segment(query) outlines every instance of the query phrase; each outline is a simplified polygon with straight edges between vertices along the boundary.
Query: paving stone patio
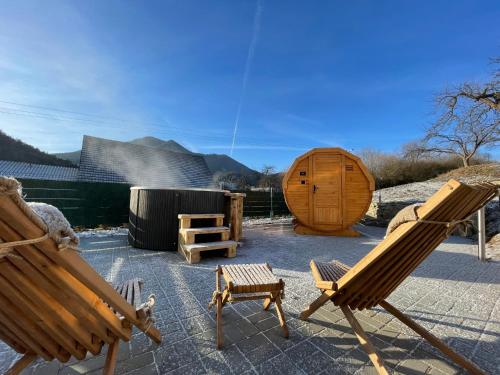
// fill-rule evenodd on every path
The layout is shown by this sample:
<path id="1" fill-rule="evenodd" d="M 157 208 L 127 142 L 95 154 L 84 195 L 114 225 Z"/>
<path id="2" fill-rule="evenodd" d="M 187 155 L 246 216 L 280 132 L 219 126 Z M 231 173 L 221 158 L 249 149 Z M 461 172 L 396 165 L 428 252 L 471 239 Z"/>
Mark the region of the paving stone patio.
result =
<path id="1" fill-rule="evenodd" d="M 128 247 L 126 235 L 95 236 L 82 239 L 83 256 L 111 283 L 134 277 L 142 277 L 145 282 L 145 294 L 153 293 L 157 296 L 156 319 L 164 338 L 161 345 L 154 344 L 143 334 L 136 331 L 130 343 L 121 343 L 116 374 L 332 374 L 376 373 L 339 309 L 330 304 L 319 310 L 307 323 L 298 319 L 298 313 L 319 294 L 310 277 L 308 262 L 312 258 L 327 262 L 334 258 L 352 266 L 383 238 L 383 229 L 370 227 L 360 228 L 367 236 L 355 238 L 296 236 L 289 226 L 262 226 L 245 227 L 245 241 L 236 258 L 230 259 L 216 257 L 204 258 L 200 264 L 188 265 L 176 252 L 153 252 Z M 453 237 L 438 248 L 387 300 L 489 373 L 500 373 L 500 263 L 480 263 L 476 258 L 476 247 L 469 240 Z M 264 313 L 260 304 L 252 301 L 226 306 L 223 313 L 225 338 L 224 350 L 215 349 L 214 312 L 206 309 L 215 285 L 214 269 L 217 264 L 270 262 L 277 276 L 286 282 L 284 308 L 290 330 L 290 339 L 284 339 L 274 309 Z M 421 338 L 380 309 L 354 313 L 391 369 L 404 374 L 452 374 L 462 372 Z M 105 358 L 104 354 L 83 361 L 64 364 L 37 362 L 23 374 L 100 374 Z M 5 345 L 0 342 L 0 371 L 4 372 L 17 356 Z"/>

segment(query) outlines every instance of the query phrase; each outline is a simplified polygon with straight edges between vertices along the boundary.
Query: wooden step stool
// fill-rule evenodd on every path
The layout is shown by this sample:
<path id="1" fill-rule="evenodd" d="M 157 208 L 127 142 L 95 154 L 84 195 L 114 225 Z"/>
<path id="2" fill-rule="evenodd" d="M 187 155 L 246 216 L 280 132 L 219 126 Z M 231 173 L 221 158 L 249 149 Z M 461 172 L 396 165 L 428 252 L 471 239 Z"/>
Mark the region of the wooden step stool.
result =
<path id="1" fill-rule="evenodd" d="M 217 266 L 216 271 L 216 288 L 209 304 L 209 308 L 216 304 L 217 339 L 217 348 L 221 349 L 223 344 L 222 323 L 222 309 L 225 304 L 240 301 L 264 299 L 263 307 L 266 311 L 274 301 L 278 317 L 285 336 L 287 339 L 289 334 L 281 304 L 281 299 L 284 298 L 284 282 L 274 276 L 270 264 L 265 264 L 248 264 Z M 221 288 L 221 276 L 223 277 L 226 285 L 223 291 Z"/>
<path id="2" fill-rule="evenodd" d="M 184 256 L 189 263 L 198 263 L 200 260 L 200 252 L 207 251 L 225 249 L 225 256 L 230 257 L 236 257 L 236 252 L 237 242 L 229 240 L 230 231 L 228 227 L 223 226 L 224 214 L 178 214 L 179 221 L 178 252 Z M 202 242 L 197 242 L 197 235 L 217 234 L 221 235 L 218 241 Z M 203 220 L 203 227 L 197 227 L 195 222 Z M 207 225 L 207 221 L 212 222 Z"/>

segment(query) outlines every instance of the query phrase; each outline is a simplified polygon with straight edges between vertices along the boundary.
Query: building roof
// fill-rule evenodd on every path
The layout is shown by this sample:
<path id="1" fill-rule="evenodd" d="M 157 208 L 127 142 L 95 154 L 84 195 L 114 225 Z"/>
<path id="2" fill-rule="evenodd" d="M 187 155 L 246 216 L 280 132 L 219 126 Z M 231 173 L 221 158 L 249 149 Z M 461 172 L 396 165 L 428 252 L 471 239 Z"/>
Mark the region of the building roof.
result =
<path id="1" fill-rule="evenodd" d="M 48 180 L 69 181 L 73 181 L 77 180 L 78 172 L 78 168 L 49 165 L 34 164 L 30 163 L 5 160 L 0 160 L 0 175 L 24 179 Z"/>
<path id="2" fill-rule="evenodd" d="M 129 183 L 135 185 L 140 185 L 160 187 L 209 187 L 212 182 L 212 175 L 201 155 L 181 153 L 162 149 L 88 136 L 84 136 L 83 141 L 78 179 L 82 181 L 96 182 Z"/>

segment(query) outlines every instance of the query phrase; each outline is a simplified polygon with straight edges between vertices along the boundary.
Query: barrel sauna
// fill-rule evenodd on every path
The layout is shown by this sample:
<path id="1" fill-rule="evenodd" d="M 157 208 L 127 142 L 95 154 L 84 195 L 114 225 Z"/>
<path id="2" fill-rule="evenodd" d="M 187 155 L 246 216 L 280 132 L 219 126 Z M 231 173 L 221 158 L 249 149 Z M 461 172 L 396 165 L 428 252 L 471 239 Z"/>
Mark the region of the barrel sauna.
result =
<path id="1" fill-rule="evenodd" d="M 295 233 L 302 234 L 330 235 L 345 236 L 359 236 L 359 233 L 351 227 L 364 216 L 369 207 L 375 186 L 374 179 L 360 159 L 356 156 L 340 148 L 314 148 L 296 159 L 283 178 L 283 187 L 284 195 L 288 208 L 295 217 L 294 224 Z"/>

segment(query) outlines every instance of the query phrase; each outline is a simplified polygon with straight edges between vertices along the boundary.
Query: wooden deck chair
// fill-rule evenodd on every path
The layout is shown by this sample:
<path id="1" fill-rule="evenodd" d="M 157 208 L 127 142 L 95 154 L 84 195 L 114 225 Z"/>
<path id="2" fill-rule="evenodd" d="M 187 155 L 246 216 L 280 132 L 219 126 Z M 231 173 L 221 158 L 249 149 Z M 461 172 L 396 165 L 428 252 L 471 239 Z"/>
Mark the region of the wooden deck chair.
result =
<path id="1" fill-rule="evenodd" d="M 109 345 L 103 373 L 110 374 L 114 372 L 120 340 L 130 341 L 133 324 L 159 344 L 161 340 L 160 332 L 153 325 L 151 314 L 153 299 L 139 306 L 142 282 L 136 278 L 115 288 L 104 280 L 74 249 L 58 245 L 46 232 L 46 226 L 23 200 L 14 186 L 5 186 L 14 179 L 0 178 L 0 263 L 0 339 L 24 356 L 8 370 L 7 374 L 17 374 L 39 357 L 49 361 L 56 359 L 65 363 L 73 356 L 80 360 L 86 359 L 87 351 L 97 356 L 105 344 Z"/>
<path id="2" fill-rule="evenodd" d="M 312 261 L 310 265 L 316 285 L 321 291 L 321 296 L 299 315 L 304 320 L 329 301 L 341 308 L 362 346 L 380 374 L 387 373 L 384 363 L 351 311 L 369 309 L 378 305 L 382 307 L 416 332 L 460 366 L 475 374 L 483 373 L 475 365 L 455 352 L 436 337 L 401 312 L 385 300 L 442 241 L 446 239 L 456 225 L 464 221 L 496 195 L 498 186 L 487 183 L 475 185 L 467 185 L 451 179 L 422 206 L 417 209 L 418 220 L 404 223 L 398 227 L 355 265 L 351 268 L 339 262 L 323 263 Z"/>

